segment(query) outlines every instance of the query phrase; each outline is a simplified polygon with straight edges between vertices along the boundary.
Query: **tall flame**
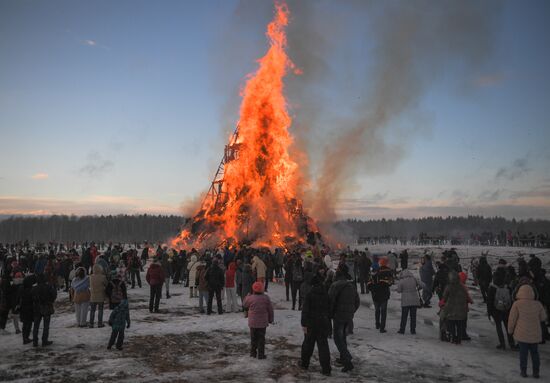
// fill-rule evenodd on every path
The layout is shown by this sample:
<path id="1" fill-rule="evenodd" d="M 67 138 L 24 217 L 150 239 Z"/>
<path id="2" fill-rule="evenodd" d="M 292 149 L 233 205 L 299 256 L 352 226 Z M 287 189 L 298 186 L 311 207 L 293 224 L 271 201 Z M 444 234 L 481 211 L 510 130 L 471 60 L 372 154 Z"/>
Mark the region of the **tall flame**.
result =
<path id="1" fill-rule="evenodd" d="M 287 111 L 287 102 L 284 95 L 284 77 L 294 66 L 285 51 L 287 41 L 285 30 L 289 20 L 289 11 L 286 3 L 276 2 L 274 19 L 268 24 L 266 34 L 269 41 L 269 48 L 266 54 L 258 60 L 259 66 L 255 73 L 249 75 L 243 90 L 238 132 L 235 143 L 239 148 L 237 157 L 225 164 L 223 180 L 223 207 L 219 207 L 212 199 L 206 199 L 201 209 L 183 231 L 171 242 L 174 247 L 215 246 L 227 240 L 231 242 L 250 242 L 256 245 L 281 246 L 286 239 L 300 236 L 301 219 L 292 214 L 291 209 L 301 209 L 300 202 L 301 192 L 299 166 L 289 153 L 294 141 L 288 130 L 293 122 Z"/>

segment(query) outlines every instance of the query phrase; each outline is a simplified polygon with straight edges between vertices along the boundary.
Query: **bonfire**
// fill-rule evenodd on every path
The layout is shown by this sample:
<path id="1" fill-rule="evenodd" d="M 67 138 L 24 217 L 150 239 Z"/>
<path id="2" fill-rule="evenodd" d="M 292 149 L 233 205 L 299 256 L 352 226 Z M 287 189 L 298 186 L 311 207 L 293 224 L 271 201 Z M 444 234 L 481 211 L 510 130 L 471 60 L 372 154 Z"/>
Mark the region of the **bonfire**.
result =
<path id="1" fill-rule="evenodd" d="M 302 204 L 303 180 L 297 158 L 302 157 L 289 131 L 292 123 L 284 93 L 284 78 L 291 71 L 300 74 L 285 51 L 287 43 L 285 29 L 289 21 L 289 10 L 285 3 L 276 3 L 274 19 L 268 24 L 266 33 L 269 43 L 269 48 L 266 54 L 258 60 L 259 66 L 255 72 L 249 75 L 242 93 L 239 121 L 225 148 L 223 157 L 210 188 L 197 212 L 186 224 L 179 235 L 171 241 L 174 248 L 216 248 L 226 245 L 249 245 L 257 247 L 286 248 L 307 243 L 314 245 L 321 238 L 314 222 L 304 211 Z"/>

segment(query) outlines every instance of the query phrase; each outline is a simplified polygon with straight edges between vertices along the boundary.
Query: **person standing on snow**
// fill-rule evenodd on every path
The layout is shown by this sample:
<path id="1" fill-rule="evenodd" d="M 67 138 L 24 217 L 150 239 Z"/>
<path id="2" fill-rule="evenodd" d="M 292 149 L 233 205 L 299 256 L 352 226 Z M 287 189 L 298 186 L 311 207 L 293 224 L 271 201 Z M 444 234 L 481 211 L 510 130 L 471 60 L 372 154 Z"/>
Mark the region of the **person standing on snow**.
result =
<path id="1" fill-rule="evenodd" d="M 122 350 L 123 346 L 125 328 L 130 328 L 130 319 L 128 303 L 127 299 L 123 299 L 119 305 L 111 312 L 108 323 L 112 328 L 110 339 L 107 348 L 109 351 L 116 342 L 116 350 Z"/>
<path id="2" fill-rule="evenodd" d="M 223 314 L 223 308 L 221 296 L 221 293 L 225 283 L 223 270 L 220 267 L 218 258 L 214 258 L 211 265 L 206 272 L 205 277 L 208 287 L 208 294 L 207 315 L 211 315 L 212 311 L 213 298 L 216 297 L 218 313 L 219 315 Z"/>
<path id="3" fill-rule="evenodd" d="M 509 345 L 511 349 L 517 349 L 513 337 L 508 332 L 508 318 L 512 304 L 512 296 L 509 287 L 505 285 L 506 274 L 504 269 L 498 268 L 493 277 L 493 284 L 490 285 L 487 296 L 487 313 L 489 318 L 492 317 L 495 323 L 499 344 L 496 349 L 505 349 L 505 340 L 502 326 L 504 325 L 508 340 Z"/>
<path id="4" fill-rule="evenodd" d="M 98 309 L 98 328 L 104 327 L 103 321 L 104 303 L 106 296 L 106 288 L 108 284 L 107 278 L 103 273 L 103 269 L 97 264 L 93 266 L 93 273 L 90 277 L 90 306 L 91 304 L 89 327 L 93 329 L 95 316 L 96 308 Z"/>
<path id="5" fill-rule="evenodd" d="M 251 339 L 250 357 L 261 359 L 266 359 L 265 348 L 265 341 L 266 329 L 268 325 L 273 323 L 274 319 L 274 313 L 272 304 L 270 299 L 264 292 L 264 283 L 261 281 L 256 281 L 252 287 L 253 294 L 246 296 L 244 303 L 244 307 L 248 317 L 248 324 L 250 329 Z"/>
<path id="6" fill-rule="evenodd" d="M 492 270 L 490 266 L 487 261 L 487 257 L 483 256 L 479 259 L 479 264 L 477 270 L 477 278 L 482 296 L 483 298 L 483 302 L 486 303 L 487 299 L 487 292 L 492 279 Z"/>
<path id="7" fill-rule="evenodd" d="M 334 277 L 334 281 L 330 287 L 328 293 L 331 303 L 330 316 L 333 321 L 334 342 L 340 354 L 340 361 L 343 366 L 342 372 L 346 372 L 351 371 L 354 367 L 352 361 L 352 357 L 347 346 L 347 339 L 348 327 L 360 305 L 360 299 L 353 282 L 349 280 L 348 267 L 342 262 L 338 267 Z"/>
<path id="8" fill-rule="evenodd" d="M 423 283 L 415 278 L 410 270 L 406 269 L 401 272 L 401 274 L 397 286 L 397 292 L 401 294 L 401 306 L 402 310 L 400 328 L 398 332 L 400 334 L 404 334 L 409 314 L 410 312 L 410 333 L 414 335 L 416 332 L 416 316 L 417 308 L 421 305 L 418 289 L 423 287 Z"/>
<path id="9" fill-rule="evenodd" d="M 433 295 L 433 278 L 435 273 L 430 254 L 425 253 L 421 260 L 421 265 L 419 269 L 420 280 L 423 284 L 422 293 L 422 307 L 429 308 L 431 307 L 430 302 Z"/>
<path id="10" fill-rule="evenodd" d="M 513 303 L 508 320 L 508 331 L 518 343 L 520 352 L 520 369 L 522 377 L 527 377 L 527 362 L 528 354 L 531 354 L 533 369 L 533 377 L 539 378 L 540 374 L 540 359 L 538 349 L 538 345 L 542 340 L 542 331 L 539 323 L 544 321 L 546 317 L 543 306 L 539 301 L 535 300 L 535 295 L 533 290 L 529 285 L 524 285 L 519 288 L 517 295 L 517 300 Z"/>
<path id="11" fill-rule="evenodd" d="M 380 258 L 378 261 L 379 268 L 372 276 L 369 286 L 375 308 L 375 321 L 376 327 L 381 333 L 385 333 L 386 331 L 387 304 L 391 294 L 390 287 L 394 283 L 393 272 L 387 265 L 387 258 Z"/>
<path id="12" fill-rule="evenodd" d="M 159 262 L 159 258 L 155 257 L 153 262 L 147 271 L 146 276 L 146 280 L 150 287 L 149 313 L 153 312 L 158 313 L 159 309 L 160 300 L 162 295 L 162 287 L 165 280 L 165 276 L 164 271 Z"/>
<path id="13" fill-rule="evenodd" d="M 317 344 L 318 352 L 323 375 L 330 376 L 331 372 L 330 357 L 330 352 L 328 342 L 328 338 L 332 333 L 332 329 L 330 317 L 330 299 L 323 283 L 323 276 L 318 274 L 311 279 L 311 290 L 304 298 L 301 317 L 301 323 L 304 334 L 304 339 L 302 344 L 301 359 L 301 367 L 307 370 L 309 368 L 310 360 L 314 350 L 315 344 Z"/>
<path id="14" fill-rule="evenodd" d="M 37 274 L 37 285 L 33 287 L 31 293 L 33 301 L 33 312 L 34 316 L 33 331 L 33 346 L 38 348 L 38 339 L 40 324 L 43 321 L 42 342 L 43 347 L 51 345 L 53 342 L 49 340 L 49 330 L 51 317 L 54 313 L 54 305 L 57 295 L 56 288 L 46 283 L 46 278 L 44 274 Z"/>

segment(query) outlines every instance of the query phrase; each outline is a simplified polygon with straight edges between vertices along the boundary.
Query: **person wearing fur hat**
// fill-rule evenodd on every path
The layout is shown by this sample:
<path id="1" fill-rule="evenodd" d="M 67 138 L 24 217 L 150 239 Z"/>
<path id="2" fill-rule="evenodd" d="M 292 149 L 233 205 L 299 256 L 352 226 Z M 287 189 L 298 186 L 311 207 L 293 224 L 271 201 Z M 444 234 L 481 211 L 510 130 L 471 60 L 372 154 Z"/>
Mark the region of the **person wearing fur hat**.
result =
<path id="1" fill-rule="evenodd" d="M 542 340 L 542 330 L 539 323 L 547 319 L 543 305 L 539 301 L 535 300 L 535 295 L 533 289 L 527 285 L 523 285 L 518 290 L 516 300 L 511 307 L 508 322 L 508 331 L 518 343 L 520 352 L 520 372 L 522 377 L 527 377 L 527 371 L 528 355 L 530 352 L 532 360 L 533 377 L 539 378 L 540 370 L 540 359 L 538 349 L 538 345 Z"/>
<path id="2" fill-rule="evenodd" d="M 373 274 L 369 284 L 369 289 L 371 292 L 373 301 L 375 308 L 375 321 L 376 327 L 381 333 L 385 333 L 387 310 L 387 304 L 390 297 L 390 286 L 394 284 L 393 271 L 388 266 L 387 258 L 383 257 L 378 260 L 379 269 Z"/>
<path id="3" fill-rule="evenodd" d="M 264 283 L 261 281 L 256 281 L 252 286 L 253 294 L 246 296 L 244 303 L 244 307 L 248 317 L 248 325 L 250 329 L 251 343 L 250 356 L 255 358 L 262 359 L 266 359 L 265 350 L 265 341 L 266 329 L 268 325 L 273 323 L 274 319 L 274 313 L 272 304 L 270 298 L 264 292 Z"/>
<path id="4" fill-rule="evenodd" d="M 330 316 L 333 320 L 334 338 L 334 342 L 337 347 L 340 354 L 340 361 L 343 366 L 342 372 L 346 372 L 351 371 L 354 367 L 352 363 L 352 357 L 348 350 L 346 337 L 348 333 L 348 328 L 353 320 L 354 314 L 360 306 L 360 299 L 355 285 L 351 280 L 346 263 L 340 263 L 334 277 L 334 281 L 331 285 L 328 293 L 331 305 L 330 310 Z"/>

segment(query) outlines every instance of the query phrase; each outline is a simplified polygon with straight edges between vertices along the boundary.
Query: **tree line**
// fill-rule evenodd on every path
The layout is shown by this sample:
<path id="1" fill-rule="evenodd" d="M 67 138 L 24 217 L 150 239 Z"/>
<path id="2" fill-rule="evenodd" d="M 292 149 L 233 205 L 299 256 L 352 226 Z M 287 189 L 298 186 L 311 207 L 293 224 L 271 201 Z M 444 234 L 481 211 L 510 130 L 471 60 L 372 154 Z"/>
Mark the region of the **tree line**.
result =
<path id="1" fill-rule="evenodd" d="M 404 219 L 400 218 L 394 219 L 366 220 L 350 219 L 336 223 L 336 227 L 342 230 L 351 231 L 355 237 L 379 237 L 388 236 L 400 238 L 408 238 L 419 237 L 427 235 L 433 237 L 439 236 L 449 238 L 467 238 L 473 235 L 480 235 L 490 233 L 497 235 L 502 232 L 525 235 L 529 234 L 549 236 L 550 230 L 550 220 L 539 220 L 532 219 L 524 220 L 508 219 L 501 217 L 468 216 L 464 217 L 448 216 L 450 217 L 430 217 L 414 219 Z"/>
<path id="2" fill-rule="evenodd" d="M 154 242 L 161 242 L 177 234 L 186 221 L 185 217 L 173 215 L 144 215 L 70 216 L 64 215 L 42 216 L 12 216 L 0 222 L 0 242 L 9 243 L 27 240 L 32 243 L 55 241 L 60 242 L 109 241 L 126 243 L 147 241 Z M 497 235 L 503 231 L 507 232 L 548 236 L 550 232 L 550 220 L 520 220 L 497 217 L 469 216 L 465 217 L 432 217 L 413 219 L 392 219 L 368 220 L 350 219 L 337 222 L 334 225 L 341 230 L 351 234 L 354 238 L 367 237 L 384 237 L 409 238 L 425 236 L 433 237 L 440 236 L 448 238 L 458 237 L 467 238 L 474 234 L 493 233 Z"/>
<path id="3" fill-rule="evenodd" d="M 173 215 L 168 216 L 144 214 L 140 215 L 74 216 L 61 215 L 47 216 L 14 216 L 0 221 L 0 242 L 9 243 L 27 240 L 32 243 L 40 242 L 45 243 L 52 241 L 59 242 L 75 242 L 95 241 L 131 243 L 147 241 L 152 242 L 162 242 L 178 233 L 179 228 L 186 222 L 184 217 Z"/>

